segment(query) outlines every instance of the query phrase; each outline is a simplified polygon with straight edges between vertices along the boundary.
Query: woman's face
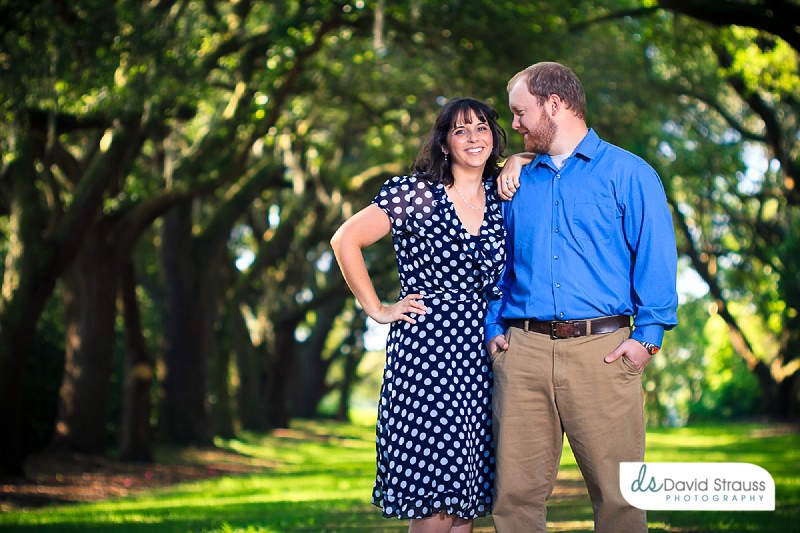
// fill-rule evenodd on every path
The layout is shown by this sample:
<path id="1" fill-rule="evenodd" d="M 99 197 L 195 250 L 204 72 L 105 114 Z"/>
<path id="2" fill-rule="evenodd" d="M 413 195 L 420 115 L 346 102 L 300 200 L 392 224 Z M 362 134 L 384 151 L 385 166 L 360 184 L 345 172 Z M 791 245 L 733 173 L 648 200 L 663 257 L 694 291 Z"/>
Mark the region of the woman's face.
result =
<path id="1" fill-rule="evenodd" d="M 493 138 L 490 126 L 486 121 L 478 118 L 474 111 L 470 110 L 468 112 L 458 117 L 455 121 L 447 136 L 446 148 L 450 158 L 451 168 L 483 168 L 492 152 L 493 146 Z"/>

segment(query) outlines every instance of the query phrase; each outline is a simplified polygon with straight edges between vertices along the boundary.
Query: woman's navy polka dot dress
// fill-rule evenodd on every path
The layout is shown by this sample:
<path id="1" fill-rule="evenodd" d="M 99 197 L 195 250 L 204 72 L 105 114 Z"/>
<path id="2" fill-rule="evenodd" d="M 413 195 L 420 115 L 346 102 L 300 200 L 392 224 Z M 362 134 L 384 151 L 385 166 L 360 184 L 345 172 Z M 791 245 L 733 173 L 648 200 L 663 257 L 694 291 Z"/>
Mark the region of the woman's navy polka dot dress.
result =
<path id="1" fill-rule="evenodd" d="M 398 320 L 390 325 L 376 431 L 377 473 L 372 502 L 386 515 L 406 519 L 427 517 L 442 511 L 468 520 L 491 512 L 494 467 L 491 420 L 491 365 L 483 343 L 483 324 L 487 297 L 497 297 L 495 286 L 505 262 L 505 236 L 501 207 L 491 181 L 485 183 L 487 205 L 479 235 L 470 235 L 460 222 L 443 186 L 412 175 L 388 179 L 373 201 L 389 215 L 401 286 L 401 298 L 410 293 L 422 293 L 428 313 L 415 316 L 416 324 Z"/>

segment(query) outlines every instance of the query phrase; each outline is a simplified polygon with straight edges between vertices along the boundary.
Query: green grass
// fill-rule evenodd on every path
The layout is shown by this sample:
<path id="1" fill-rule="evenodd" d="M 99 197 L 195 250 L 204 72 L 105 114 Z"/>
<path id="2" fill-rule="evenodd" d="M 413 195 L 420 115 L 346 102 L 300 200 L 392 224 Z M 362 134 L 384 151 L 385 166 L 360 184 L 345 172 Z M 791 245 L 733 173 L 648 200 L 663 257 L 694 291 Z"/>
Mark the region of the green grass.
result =
<path id="1" fill-rule="evenodd" d="M 790 431 L 784 426 L 752 425 L 733 425 L 732 424 L 674 429 L 659 429 L 648 432 L 648 446 L 647 459 L 651 461 L 670 461 L 747 462 L 761 466 L 771 473 L 776 485 L 776 510 L 772 512 L 650 512 L 648 516 L 651 522 L 667 524 L 679 531 L 772 532 L 800 531 L 800 434 Z"/>
<path id="2" fill-rule="evenodd" d="M 66 505 L 0 514 L 0 530 L 56 532 L 182 532 L 383 531 L 407 531 L 406 522 L 382 519 L 380 512 L 369 503 L 374 473 L 374 428 L 369 420 L 351 424 L 300 420 L 278 435 L 245 434 L 240 439 L 216 442 L 218 446 L 271 466 L 254 474 L 216 478 L 147 492 L 131 497 L 90 504 Z M 800 527 L 800 435 L 777 426 L 748 424 L 650 430 L 648 437 L 647 461 L 724 461 L 751 462 L 765 467 L 775 478 L 777 510 L 773 512 L 649 512 L 650 531 L 710 532 L 715 531 L 797 531 Z M 551 531 L 592 531 L 591 506 L 572 454 L 564 451 L 557 488 L 552 499 L 548 518 Z M 476 531 L 492 531 L 491 518 L 476 521 Z M 161 461 L 175 460 L 177 451 L 161 451 Z"/>

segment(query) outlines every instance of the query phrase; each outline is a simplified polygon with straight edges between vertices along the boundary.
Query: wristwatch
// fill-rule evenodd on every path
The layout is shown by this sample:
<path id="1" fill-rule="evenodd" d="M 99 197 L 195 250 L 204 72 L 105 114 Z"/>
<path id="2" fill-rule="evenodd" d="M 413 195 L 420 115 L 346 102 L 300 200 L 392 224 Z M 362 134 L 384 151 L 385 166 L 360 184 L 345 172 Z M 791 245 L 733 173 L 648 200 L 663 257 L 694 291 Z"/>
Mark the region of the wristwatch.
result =
<path id="1" fill-rule="evenodd" d="M 643 341 L 637 339 L 637 340 L 647 351 L 651 356 L 655 355 L 660 349 L 660 347 L 652 343 L 647 342 Z"/>

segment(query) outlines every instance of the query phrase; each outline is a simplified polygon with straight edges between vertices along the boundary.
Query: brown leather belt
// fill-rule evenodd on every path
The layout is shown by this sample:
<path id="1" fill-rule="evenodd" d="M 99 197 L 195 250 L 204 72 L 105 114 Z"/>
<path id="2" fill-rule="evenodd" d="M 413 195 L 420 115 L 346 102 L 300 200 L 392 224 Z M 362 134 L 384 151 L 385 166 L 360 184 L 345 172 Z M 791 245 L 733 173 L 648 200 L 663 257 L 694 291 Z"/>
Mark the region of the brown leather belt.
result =
<path id="1" fill-rule="evenodd" d="M 553 339 L 560 339 L 599 334 L 611 333 L 623 327 L 630 327 L 630 317 L 621 315 L 584 320 L 552 321 L 545 321 L 521 319 L 509 319 L 510 326 L 525 330 L 548 335 Z"/>

